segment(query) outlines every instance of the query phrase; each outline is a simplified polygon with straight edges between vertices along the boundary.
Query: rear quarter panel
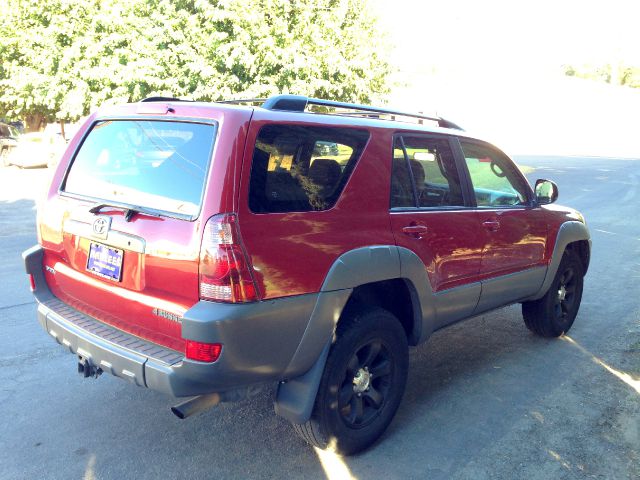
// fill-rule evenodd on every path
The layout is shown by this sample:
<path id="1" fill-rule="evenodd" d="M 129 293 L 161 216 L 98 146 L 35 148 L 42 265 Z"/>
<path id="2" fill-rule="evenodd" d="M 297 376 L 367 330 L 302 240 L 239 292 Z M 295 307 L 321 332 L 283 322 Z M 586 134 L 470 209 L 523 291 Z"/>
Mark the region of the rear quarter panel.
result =
<path id="1" fill-rule="evenodd" d="M 243 165 L 241 186 L 239 192 L 239 220 L 243 241 L 253 266 L 260 293 L 263 298 L 270 298 L 318 292 L 331 266 L 342 253 L 362 246 L 387 244 L 394 245 L 388 217 L 392 135 L 393 131 L 368 127 L 371 135 L 361 157 L 335 206 L 325 211 L 256 214 L 250 211 L 248 204 L 251 163 L 256 138 L 262 127 L 275 121 L 289 124 L 326 126 L 331 123 L 346 128 L 364 128 L 329 117 L 304 114 L 277 114 L 276 120 L 273 113 L 256 109 L 247 138 L 247 148 Z"/>

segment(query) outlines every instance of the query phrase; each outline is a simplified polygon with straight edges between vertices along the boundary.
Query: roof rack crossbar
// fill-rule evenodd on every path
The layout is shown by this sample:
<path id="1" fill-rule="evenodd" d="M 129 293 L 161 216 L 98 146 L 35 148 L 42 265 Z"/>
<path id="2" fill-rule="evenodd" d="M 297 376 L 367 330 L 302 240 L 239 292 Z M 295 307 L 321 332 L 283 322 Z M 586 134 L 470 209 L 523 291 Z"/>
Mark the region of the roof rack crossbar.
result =
<path id="1" fill-rule="evenodd" d="M 217 101 L 214 103 L 231 104 L 241 104 L 245 103 L 262 104 L 268 99 L 262 98 L 249 98 L 247 99 L 241 99 L 221 100 Z"/>
<path id="2" fill-rule="evenodd" d="M 152 102 L 174 102 L 179 101 L 186 102 L 190 102 L 193 100 L 187 100 L 173 97 L 157 96 L 151 96 L 140 100 L 141 103 Z"/>
<path id="3" fill-rule="evenodd" d="M 458 125 L 442 118 L 415 113 L 395 110 L 359 104 L 327 100 L 295 95 L 279 95 L 268 98 L 262 105 L 263 108 L 271 110 L 279 110 L 304 112 L 309 105 L 313 105 L 353 110 L 364 112 L 369 112 L 378 114 L 408 117 L 433 121 L 438 123 L 439 127 L 463 130 Z"/>

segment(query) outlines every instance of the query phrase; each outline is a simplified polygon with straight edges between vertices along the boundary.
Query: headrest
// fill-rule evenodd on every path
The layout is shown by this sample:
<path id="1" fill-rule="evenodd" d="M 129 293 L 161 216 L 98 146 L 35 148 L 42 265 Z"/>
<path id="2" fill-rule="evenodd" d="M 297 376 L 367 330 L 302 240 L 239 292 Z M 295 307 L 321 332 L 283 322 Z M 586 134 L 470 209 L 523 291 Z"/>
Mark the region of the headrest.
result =
<path id="1" fill-rule="evenodd" d="M 337 183 L 341 175 L 342 171 L 337 161 L 332 159 L 326 159 L 318 158 L 313 161 L 309 169 L 308 177 L 316 184 L 327 187 L 334 187 Z"/>

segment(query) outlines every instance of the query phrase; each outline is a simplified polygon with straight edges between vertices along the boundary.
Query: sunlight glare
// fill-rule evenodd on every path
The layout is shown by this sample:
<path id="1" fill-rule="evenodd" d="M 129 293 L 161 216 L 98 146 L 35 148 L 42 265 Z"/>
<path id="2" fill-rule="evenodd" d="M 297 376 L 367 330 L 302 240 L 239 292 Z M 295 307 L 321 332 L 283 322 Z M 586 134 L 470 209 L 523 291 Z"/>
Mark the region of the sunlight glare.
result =
<path id="1" fill-rule="evenodd" d="M 343 457 L 334 452 L 335 440 L 333 440 L 325 450 L 315 447 L 313 447 L 320 461 L 322 468 L 324 469 L 327 480 L 358 480 L 352 474 L 350 470 L 344 461 Z"/>
<path id="2" fill-rule="evenodd" d="M 587 350 L 570 337 L 566 335 L 559 338 L 569 343 L 570 343 L 586 355 L 590 356 L 593 362 L 597 364 L 632 388 L 640 395 L 640 380 L 636 380 L 630 375 L 624 372 L 614 369 L 599 358 L 593 355 Z"/>
<path id="3" fill-rule="evenodd" d="M 96 478 L 94 468 L 95 468 L 96 458 L 95 454 L 91 454 L 87 463 L 87 466 L 84 473 L 83 480 L 95 480 Z"/>

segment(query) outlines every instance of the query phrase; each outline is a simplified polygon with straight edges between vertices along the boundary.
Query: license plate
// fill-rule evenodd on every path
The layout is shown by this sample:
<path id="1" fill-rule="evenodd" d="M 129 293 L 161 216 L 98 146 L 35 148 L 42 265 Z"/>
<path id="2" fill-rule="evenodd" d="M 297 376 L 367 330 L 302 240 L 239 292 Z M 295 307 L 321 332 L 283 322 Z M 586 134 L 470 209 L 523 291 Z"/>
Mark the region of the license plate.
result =
<path id="1" fill-rule="evenodd" d="M 121 277 L 121 271 L 123 256 L 123 250 L 113 248 L 97 243 L 91 242 L 89 252 L 87 266 L 87 270 L 101 277 L 120 282 Z"/>

